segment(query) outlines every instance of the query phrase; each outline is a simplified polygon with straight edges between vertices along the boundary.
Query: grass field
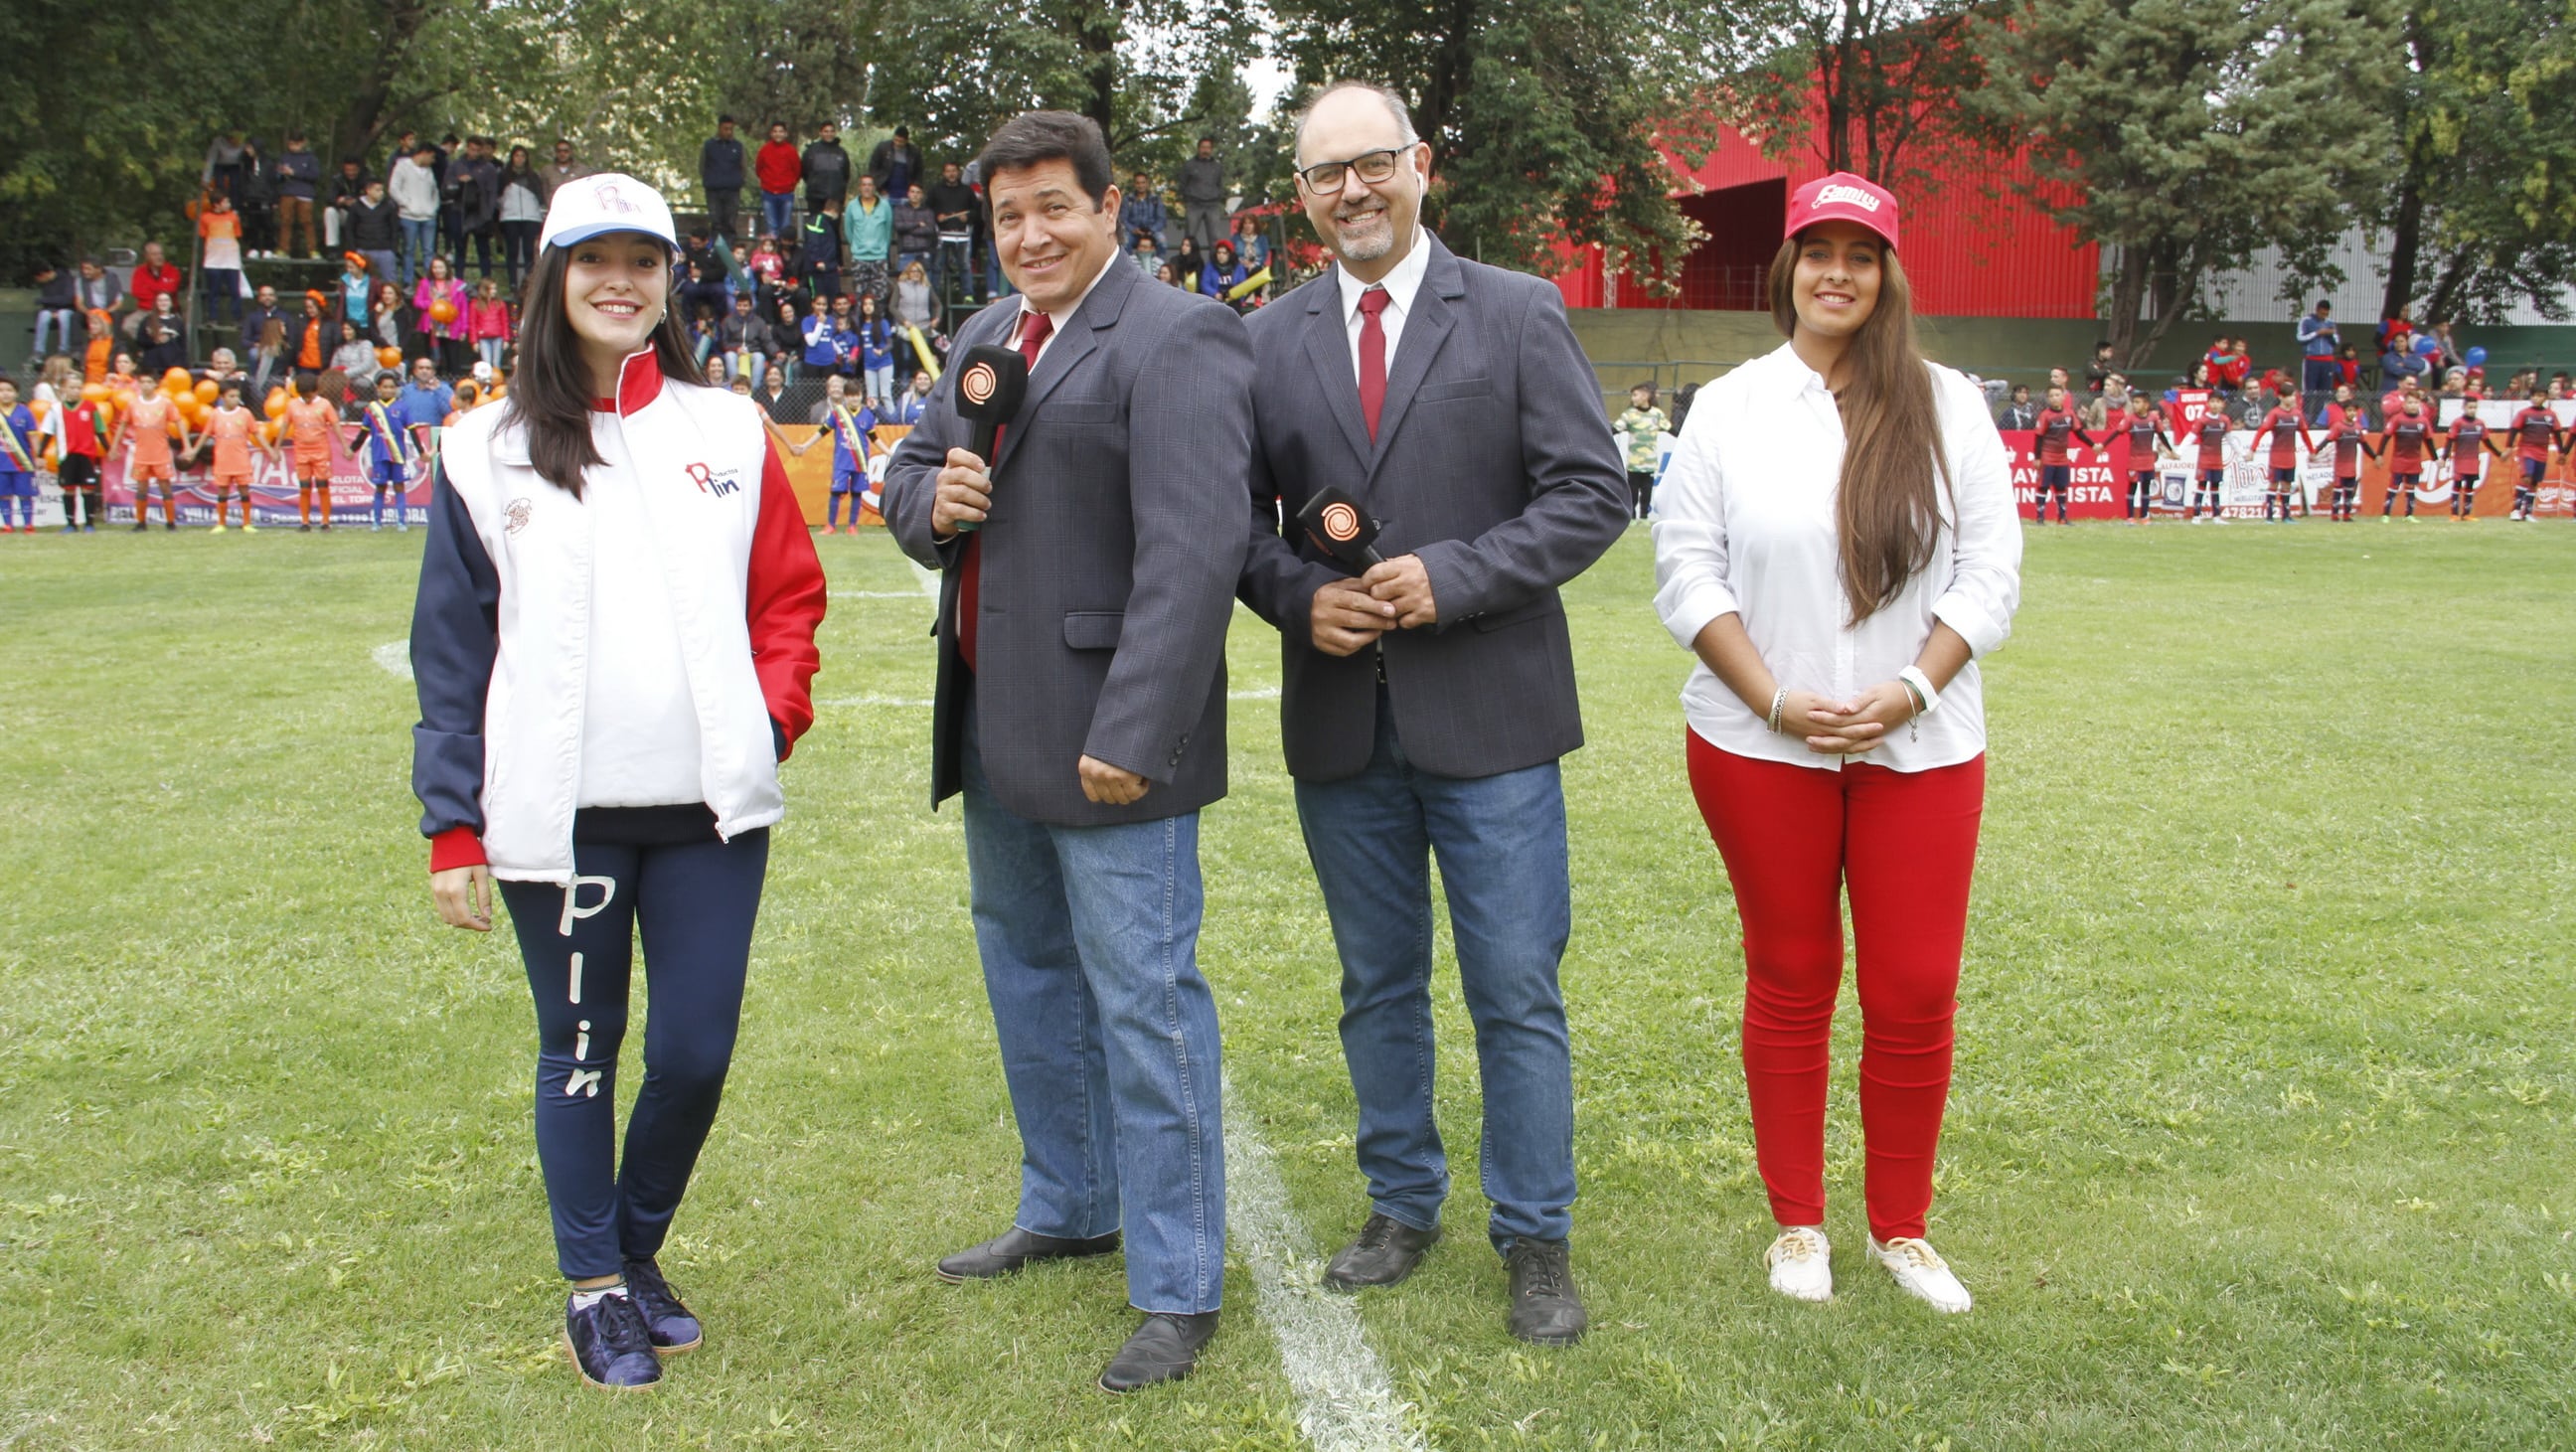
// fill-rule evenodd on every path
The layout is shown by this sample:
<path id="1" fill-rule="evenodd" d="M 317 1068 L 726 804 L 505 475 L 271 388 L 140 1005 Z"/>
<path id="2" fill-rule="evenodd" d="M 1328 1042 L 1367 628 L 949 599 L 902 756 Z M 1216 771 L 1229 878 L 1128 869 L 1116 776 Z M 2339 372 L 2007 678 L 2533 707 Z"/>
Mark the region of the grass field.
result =
<path id="1" fill-rule="evenodd" d="M 1474 1167 L 1476 1083 L 1453 978 L 1440 992 L 1456 1232 L 1409 1285 L 1361 1301 L 1364 1331 L 1432 1447 L 2570 1447 L 2576 1425 L 2576 531 L 2562 524 L 2337 528 L 2053 529 L 2032 539 L 2016 638 L 1991 664 L 1992 793 L 1962 994 L 1959 1065 L 1932 1234 L 1979 1298 L 1973 1315 L 1937 1319 L 1861 1263 L 1852 1012 L 1839 1026 L 1831 1170 L 1840 1300 L 1818 1308 L 1771 1297 L 1757 1259 L 1770 1238 L 1735 1058 L 1742 962 L 1722 871 L 1685 792 L 1676 693 L 1686 662 L 1652 620 L 1650 546 L 1639 530 L 1569 592 L 1592 744 L 1568 762 L 1578 927 L 1566 967 L 1580 1114 L 1576 1259 L 1596 1328 L 1580 1349 L 1541 1353 L 1507 1339 Z M 1249 1273 L 1229 1277 L 1227 1327 L 1192 1383 L 1117 1401 L 1090 1382 L 1131 1321 L 1114 1261 L 960 1289 L 925 1273 L 934 1256 L 1002 1228 L 1013 1206 L 1016 1148 L 967 926 L 957 815 L 926 810 L 929 603 L 884 537 L 823 540 L 834 588 L 817 727 L 793 760 L 731 1094 L 665 1265 L 710 1329 L 650 1397 L 587 1394 L 556 1351 L 560 1299 L 528 1124 L 531 1013 L 510 943 L 435 926 L 408 791 L 410 688 L 371 657 L 405 632 L 419 535 L 314 536 L 0 539 L 0 857 L 20 885 L 0 901 L 0 1448 L 1297 1447 L 1299 1409 Z M 1363 1211 L 1334 1022 L 1336 967 L 1277 757 L 1276 704 L 1247 698 L 1234 711 L 1234 795 L 1206 815 L 1207 967 L 1225 1020 L 1233 1118 L 1268 1142 L 1313 1257 L 1341 1242 Z M 1271 636 L 1246 613 L 1231 638 L 1235 691 L 1276 685 Z"/>

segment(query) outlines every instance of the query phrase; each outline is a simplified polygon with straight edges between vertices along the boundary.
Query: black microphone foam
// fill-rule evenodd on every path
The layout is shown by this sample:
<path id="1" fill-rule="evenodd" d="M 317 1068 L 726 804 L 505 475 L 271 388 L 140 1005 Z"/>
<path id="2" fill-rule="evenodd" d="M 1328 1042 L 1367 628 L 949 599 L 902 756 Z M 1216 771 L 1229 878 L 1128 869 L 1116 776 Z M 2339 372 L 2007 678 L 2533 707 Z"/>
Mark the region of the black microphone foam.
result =
<path id="1" fill-rule="evenodd" d="M 1027 362 L 1016 349 L 988 344 L 969 348 L 955 364 L 958 371 L 954 397 L 955 412 L 973 425 L 968 448 L 990 468 L 999 429 L 1016 415 L 1025 397 L 1028 375 Z"/>
<path id="2" fill-rule="evenodd" d="M 1298 513 L 1298 521 L 1315 544 L 1347 567 L 1361 572 L 1384 561 L 1373 545 L 1381 527 L 1350 494 L 1336 487 L 1326 487 L 1312 494 Z"/>

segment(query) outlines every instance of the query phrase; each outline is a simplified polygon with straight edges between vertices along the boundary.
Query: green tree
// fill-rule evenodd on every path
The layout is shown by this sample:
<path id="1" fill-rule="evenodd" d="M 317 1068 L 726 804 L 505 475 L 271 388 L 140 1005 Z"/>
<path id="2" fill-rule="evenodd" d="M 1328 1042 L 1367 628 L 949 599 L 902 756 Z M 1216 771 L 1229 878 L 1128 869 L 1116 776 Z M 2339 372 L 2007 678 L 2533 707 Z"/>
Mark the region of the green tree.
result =
<path id="1" fill-rule="evenodd" d="M 2562 316 L 2564 291 L 2576 280 L 2576 33 L 2565 4 L 2530 0 L 2409 0 L 2399 27 L 2408 59 L 2392 98 L 2401 162 L 2376 217 L 2390 237 L 2389 278 L 2383 302 L 2384 316 L 2415 304 L 2426 319 L 2478 321 L 2497 319 L 2516 301 L 2527 299 L 2551 316 Z"/>
<path id="2" fill-rule="evenodd" d="M 1972 148 L 1959 99 L 1984 83 L 1984 59 L 1974 42 L 1976 26 L 2001 0 L 1789 0 L 1776 22 L 1792 39 L 1728 85 L 1724 112 L 1776 157 L 1810 144 L 1830 170 L 1854 172 L 1891 187 L 1922 175 L 1932 166 Z"/>
<path id="3" fill-rule="evenodd" d="M 2213 274 L 2242 266 L 2265 244 L 2281 246 L 2305 280 L 2332 277 L 2322 255 L 2384 172 L 2393 136 L 2383 105 L 2396 66 L 2387 0 L 2016 0 L 1980 36 L 1989 82 L 1964 100 L 1997 138 L 2018 138 L 2034 177 L 2021 187 L 2038 206 L 2105 251 L 2105 328 L 2119 356 L 2134 367 L 2179 319 L 2197 312 L 2202 286 Z"/>

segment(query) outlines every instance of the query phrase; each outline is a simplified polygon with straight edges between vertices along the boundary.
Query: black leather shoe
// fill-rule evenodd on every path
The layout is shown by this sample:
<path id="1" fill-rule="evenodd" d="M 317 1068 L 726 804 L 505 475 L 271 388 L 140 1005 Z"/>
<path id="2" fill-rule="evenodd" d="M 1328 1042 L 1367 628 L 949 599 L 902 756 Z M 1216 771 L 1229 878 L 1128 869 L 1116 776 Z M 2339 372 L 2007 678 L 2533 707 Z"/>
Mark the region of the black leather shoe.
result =
<path id="1" fill-rule="evenodd" d="M 1515 1338 L 1538 1345 L 1567 1347 L 1581 1340 L 1589 1320 L 1570 1274 L 1568 1242 L 1524 1239 L 1515 1239 L 1504 1252 L 1509 1269 L 1511 1304 L 1507 1328 Z"/>
<path id="2" fill-rule="evenodd" d="M 1098 1382 L 1103 1390 L 1121 1394 L 1159 1383 L 1184 1379 L 1193 1372 L 1197 1355 L 1215 1335 L 1220 1313 L 1213 1311 L 1197 1314 L 1149 1313 L 1102 1373 Z"/>
<path id="3" fill-rule="evenodd" d="M 1418 1230 L 1381 1213 L 1370 1213 L 1355 1240 L 1334 1255 L 1321 1278 L 1325 1288 L 1340 1291 L 1356 1291 L 1366 1287 L 1391 1286 L 1408 1278 L 1440 1236 L 1438 1229 Z"/>
<path id="4" fill-rule="evenodd" d="M 1035 1234 L 1015 1227 L 998 1237 L 938 1261 L 934 1272 L 949 1283 L 1003 1276 L 1019 1271 L 1031 1263 L 1048 1260 L 1100 1256 L 1118 1251 L 1121 1242 L 1118 1231 L 1088 1239 L 1070 1239 Z"/>
<path id="5" fill-rule="evenodd" d="M 703 1328 L 661 1275 L 655 1262 L 648 1260 L 626 1260 L 624 1267 L 627 1286 L 646 1322 L 654 1350 L 661 1355 L 674 1355 L 694 1349 L 703 1342 Z"/>

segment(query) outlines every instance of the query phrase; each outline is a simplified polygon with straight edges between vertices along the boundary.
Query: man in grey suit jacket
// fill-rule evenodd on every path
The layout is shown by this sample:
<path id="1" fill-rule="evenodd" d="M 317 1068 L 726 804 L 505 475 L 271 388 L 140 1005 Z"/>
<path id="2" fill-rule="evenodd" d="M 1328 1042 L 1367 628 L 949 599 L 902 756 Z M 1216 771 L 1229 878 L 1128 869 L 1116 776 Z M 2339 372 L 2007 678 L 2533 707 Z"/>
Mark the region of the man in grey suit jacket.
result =
<path id="1" fill-rule="evenodd" d="M 1557 588 L 1600 557 L 1627 525 L 1625 479 L 1585 360 L 1549 283 L 1460 260 L 1417 225 L 1430 160 L 1398 98 L 1373 86 L 1342 84 L 1319 95 L 1298 127 L 1298 192 L 1337 265 L 1247 320 L 1259 375 L 1249 555 L 1238 594 L 1284 636 L 1283 736 L 1310 858 L 1323 891 L 1343 969 L 1341 1038 L 1359 1104 L 1357 1152 L 1372 1208 L 1357 1237 L 1327 1266 L 1326 1284 L 1346 1291 L 1403 1280 L 1436 1240 L 1449 1177 L 1433 1113 L 1431 856 L 1439 858 L 1484 1088 L 1483 1183 L 1491 1205 L 1489 1237 L 1510 1265 L 1510 1331 L 1535 1344 L 1570 1345 L 1587 1326 L 1567 1256 L 1574 1177 L 1570 1059 L 1557 968 L 1570 933 L 1570 892 L 1559 758 L 1582 743 L 1568 629 Z M 1382 522 L 1381 562 L 1354 580 L 1293 522 L 1311 494 L 1339 486 Z"/>
<path id="2" fill-rule="evenodd" d="M 1023 1152 L 1020 1205 L 1007 1233 L 939 1262 L 949 1281 L 1005 1275 L 1039 1260 L 1115 1252 L 1123 1226 L 1129 1299 L 1146 1317 L 1100 1378 L 1117 1392 L 1186 1375 L 1216 1326 L 1223 1276 L 1224 1200 L 1217 1019 L 1194 957 L 1202 907 L 1197 812 L 1226 790 L 1224 639 L 1244 549 L 1240 489 L 1249 456 L 1251 362 L 1239 321 L 1213 300 L 1150 285 L 1120 261 L 1109 153 L 1094 123 L 1066 112 L 1027 112 L 997 130 L 981 157 L 1001 266 L 1020 295 L 987 308 L 959 329 L 959 343 L 1014 345 L 1033 362 L 1027 395 L 987 462 L 966 450 L 971 428 L 954 413 L 953 373 L 888 462 L 882 509 L 902 549 L 944 573 L 934 731 L 934 803 L 962 791 L 973 920 Z"/>

